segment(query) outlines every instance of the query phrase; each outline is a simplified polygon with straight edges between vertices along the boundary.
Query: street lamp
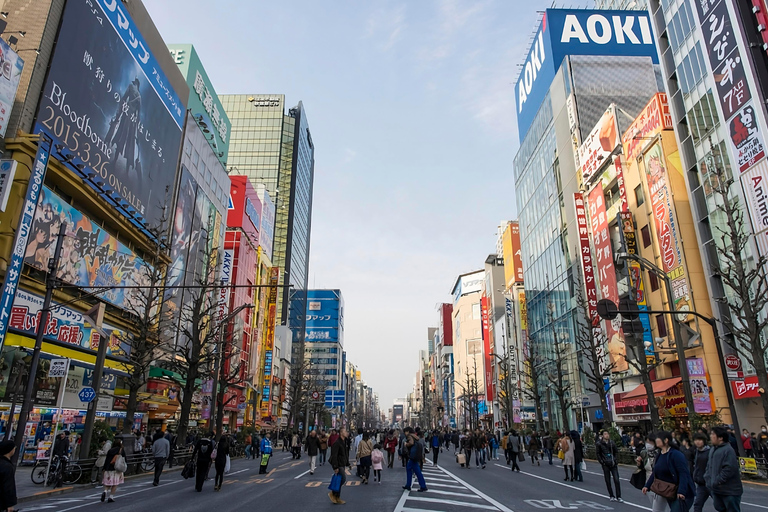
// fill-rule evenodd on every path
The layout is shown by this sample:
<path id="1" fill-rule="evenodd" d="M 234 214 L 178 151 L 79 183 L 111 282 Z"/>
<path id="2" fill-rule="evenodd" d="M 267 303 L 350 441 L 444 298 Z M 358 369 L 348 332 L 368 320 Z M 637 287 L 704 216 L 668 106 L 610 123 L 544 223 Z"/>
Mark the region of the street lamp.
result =
<path id="1" fill-rule="evenodd" d="M 223 348 L 224 332 L 224 326 L 233 318 L 245 309 L 253 308 L 254 304 L 243 304 L 235 309 L 218 323 L 219 335 L 219 339 L 217 345 L 217 352 L 214 361 L 214 377 L 213 388 L 214 398 L 212 401 L 210 412 L 210 422 L 216 429 L 216 435 L 219 435 L 216 417 L 216 407 L 218 404 L 219 394 L 218 387 L 220 379 L 221 368 L 222 364 L 220 360 Z"/>

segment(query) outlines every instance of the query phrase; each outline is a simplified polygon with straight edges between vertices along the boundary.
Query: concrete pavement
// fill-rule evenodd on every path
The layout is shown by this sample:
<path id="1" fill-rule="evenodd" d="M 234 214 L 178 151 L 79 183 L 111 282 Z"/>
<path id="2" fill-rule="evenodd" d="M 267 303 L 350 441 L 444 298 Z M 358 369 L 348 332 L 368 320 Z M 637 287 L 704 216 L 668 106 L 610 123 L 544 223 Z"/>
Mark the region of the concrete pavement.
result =
<path id="1" fill-rule="evenodd" d="M 128 481 L 119 488 L 115 504 L 100 503 L 100 489 L 76 490 L 68 494 L 22 504 L 19 509 L 24 511 L 41 510 L 56 512 L 87 512 L 104 508 L 117 512 L 148 510 L 198 512 L 250 511 L 265 509 L 295 511 L 343 510 L 373 512 L 461 511 L 538 512 L 545 510 L 570 510 L 575 512 L 651 510 L 649 500 L 626 481 L 622 481 L 624 504 L 608 501 L 602 473 L 596 463 L 589 462 L 584 482 L 564 482 L 562 468 L 556 465 L 531 466 L 529 461 L 521 463 L 522 473 L 512 473 L 504 461 L 490 461 L 485 469 L 463 468 L 456 464 L 451 451 L 442 453 L 439 467 L 425 464 L 425 477 L 430 491 L 423 493 L 415 492 L 419 485 L 413 485 L 413 491 L 404 491 L 405 471 L 396 460 L 395 468 L 383 470 L 383 482 L 364 485 L 352 474 L 348 474 L 348 482 L 342 491 L 342 498 L 348 503 L 343 506 L 332 504 L 326 494 L 332 471 L 328 465 L 318 467 L 314 475 L 308 473 L 308 459 L 305 455 L 299 460 L 292 460 L 288 453 L 277 452 L 270 463 L 270 474 L 258 475 L 258 461 L 236 459 L 221 491 L 215 493 L 212 480 L 206 483 L 202 493 L 194 492 L 194 479 L 183 480 L 178 473 L 164 475 L 159 487 L 151 486 L 151 477 L 142 477 Z M 745 512 L 762 512 L 768 510 L 768 487 L 746 484 L 742 507 Z M 628 479 L 633 469 L 621 467 L 622 478 Z M 705 507 L 706 512 L 714 512 L 710 500 Z"/>

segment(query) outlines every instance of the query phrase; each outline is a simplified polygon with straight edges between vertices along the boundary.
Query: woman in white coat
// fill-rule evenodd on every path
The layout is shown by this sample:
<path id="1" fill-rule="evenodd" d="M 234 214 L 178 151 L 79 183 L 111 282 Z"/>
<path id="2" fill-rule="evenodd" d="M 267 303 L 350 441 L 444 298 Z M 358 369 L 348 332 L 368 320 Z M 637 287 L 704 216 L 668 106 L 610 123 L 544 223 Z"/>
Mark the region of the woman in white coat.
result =
<path id="1" fill-rule="evenodd" d="M 565 472 L 565 480 L 567 481 L 571 480 L 575 477 L 574 466 L 575 462 L 574 443 L 569 434 L 565 434 L 561 439 L 559 449 L 563 451 L 564 455 L 563 461 L 563 465 Z"/>

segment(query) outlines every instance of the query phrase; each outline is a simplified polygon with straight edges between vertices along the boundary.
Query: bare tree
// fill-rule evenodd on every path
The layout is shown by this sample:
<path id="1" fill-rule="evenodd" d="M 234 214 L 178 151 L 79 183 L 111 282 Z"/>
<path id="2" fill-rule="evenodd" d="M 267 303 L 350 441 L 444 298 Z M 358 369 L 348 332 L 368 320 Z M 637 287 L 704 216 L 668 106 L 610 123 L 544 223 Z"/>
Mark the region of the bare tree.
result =
<path id="1" fill-rule="evenodd" d="M 556 343 L 554 344 L 555 350 L 555 359 L 548 364 L 547 376 L 551 388 L 558 400 L 562 419 L 562 426 L 566 432 L 570 430 L 569 426 L 568 411 L 569 402 L 567 398 L 570 394 L 573 385 L 568 377 L 568 371 L 567 362 L 571 355 L 569 348 L 570 344 L 565 342 Z M 555 371 L 549 371 L 550 366 Z"/>
<path id="2" fill-rule="evenodd" d="M 537 367 L 540 363 L 540 356 L 538 352 L 538 345 L 532 336 L 529 340 L 529 349 L 525 355 L 523 362 L 522 371 L 521 371 L 525 385 L 521 386 L 521 391 L 523 395 L 534 403 L 537 430 L 543 432 L 544 428 L 541 402 L 542 398 L 539 383 L 540 375 Z"/>
<path id="3" fill-rule="evenodd" d="M 714 165 L 714 191 L 719 197 L 717 210 L 723 218 L 724 225 L 717 223 L 713 224 L 720 236 L 716 236 L 718 257 L 716 272 L 721 278 L 726 288 L 726 297 L 717 298 L 728 307 L 729 315 L 722 315 L 721 320 L 727 331 L 726 342 L 755 370 L 760 390 L 760 399 L 766 422 L 768 422 L 768 391 L 768 375 L 766 368 L 766 353 L 768 349 L 768 338 L 765 334 L 768 318 L 766 307 L 768 303 L 768 277 L 767 273 L 768 257 L 763 254 L 753 254 L 751 263 L 746 257 L 750 252 L 751 230 L 745 224 L 743 207 L 739 203 L 738 196 L 731 191 L 734 181 L 730 173 Z"/>
<path id="4" fill-rule="evenodd" d="M 312 364 L 310 358 L 303 358 L 293 362 L 290 371 L 290 380 L 291 384 L 290 391 L 287 396 L 287 400 L 289 408 L 288 415 L 288 427 L 294 426 L 298 427 L 298 422 L 304 418 L 307 402 L 310 397 L 312 385 L 316 380 L 316 369 L 312 368 Z"/>
<path id="5" fill-rule="evenodd" d="M 232 400 L 236 399 L 236 395 L 232 395 L 225 402 L 225 396 L 229 387 L 235 384 L 240 384 L 244 381 L 246 363 L 242 356 L 242 352 L 238 345 L 241 340 L 242 329 L 239 333 L 231 333 L 231 337 L 226 336 L 227 329 L 225 332 L 225 339 L 221 350 L 221 354 L 218 364 L 220 365 L 218 379 L 219 390 L 216 394 L 216 431 L 218 436 L 223 430 L 223 420 L 225 412 L 224 409 Z M 224 329 L 226 326 L 219 326 L 219 329 Z M 226 324 L 231 324 L 232 320 Z"/>

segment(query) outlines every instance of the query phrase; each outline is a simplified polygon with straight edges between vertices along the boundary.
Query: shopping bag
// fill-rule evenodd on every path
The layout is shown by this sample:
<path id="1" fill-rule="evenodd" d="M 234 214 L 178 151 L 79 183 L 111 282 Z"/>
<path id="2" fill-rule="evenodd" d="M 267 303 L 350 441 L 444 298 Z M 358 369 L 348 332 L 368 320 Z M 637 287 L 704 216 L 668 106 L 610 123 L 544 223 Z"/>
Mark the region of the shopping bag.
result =
<path id="1" fill-rule="evenodd" d="M 334 475 L 332 476 L 330 484 L 328 488 L 331 491 L 336 493 L 340 492 L 341 487 L 342 477 L 340 473 L 334 473 Z M 340 471 L 344 469 L 342 468 Z"/>
<path id="2" fill-rule="evenodd" d="M 195 465 L 193 460 L 189 460 L 185 465 L 181 473 L 181 475 L 184 479 L 188 479 L 194 475 Z"/>
<path id="3" fill-rule="evenodd" d="M 558 459 L 563 460 L 564 460 L 565 456 L 565 452 L 564 454 L 563 450 L 559 450 L 558 455 Z"/>
<path id="4" fill-rule="evenodd" d="M 231 463 L 230 456 L 228 455 L 226 455 L 225 474 L 228 474 L 230 471 L 231 467 Z"/>
<path id="5" fill-rule="evenodd" d="M 456 462 L 463 466 L 466 462 L 466 455 L 463 453 L 459 453 L 457 454 L 456 455 Z"/>
<path id="6" fill-rule="evenodd" d="M 125 473 L 127 470 L 127 464 L 125 459 L 122 455 L 118 455 L 116 460 L 114 464 L 115 471 L 122 473 Z"/>
<path id="7" fill-rule="evenodd" d="M 638 490 L 642 490 L 645 486 L 646 480 L 646 471 L 643 469 L 638 469 L 630 476 L 630 484 Z"/>
<path id="8" fill-rule="evenodd" d="M 584 472 L 585 471 L 587 470 L 587 466 L 585 461 L 582 461 L 580 464 L 580 471 Z"/>
<path id="9" fill-rule="evenodd" d="M 524 452 L 520 451 L 522 452 L 518 452 L 518 459 L 520 462 L 524 462 L 525 461 L 525 457 Z"/>

